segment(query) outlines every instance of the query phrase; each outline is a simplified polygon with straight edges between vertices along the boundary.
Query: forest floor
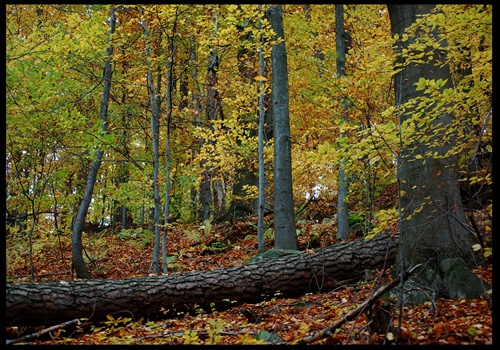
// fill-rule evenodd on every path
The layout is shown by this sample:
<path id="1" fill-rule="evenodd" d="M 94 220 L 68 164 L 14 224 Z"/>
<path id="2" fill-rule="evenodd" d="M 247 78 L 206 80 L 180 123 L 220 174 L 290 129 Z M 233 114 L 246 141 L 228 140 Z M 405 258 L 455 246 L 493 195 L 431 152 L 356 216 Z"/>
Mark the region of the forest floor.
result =
<path id="1" fill-rule="evenodd" d="M 69 326 L 17 343 L 34 345 L 77 344 L 93 345 L 110 344 L 229 344 L 235 345 L 258 344 L 294 344 L 342 319 L 345 315 L 370 297 L 379 286 L 380 271 L 372 271 L 365 280 L 353 285 L 346 285 L 327 293 L 307 294 L 300 298 L 275 298 L 255 304 L 245 304 L 233 307 L 225 311 L 200 312 L 189 314 L 179 314 L 177 318 L 151 321 L 142 319 L 108 317 L 108 321 L 96 323 L 84 320 L 79 326 Z M 394 311 L 393 330 L 383 334 L 370 334 L 365 313 L 341 325 L 332 335 L 312 344 L 394 344 L 397 338 L 399 344 L 425 345 L 492 345 L 492 300 L 481 299 L 465 300 L 439 299 L 415 306 L 403 305 L 401 317 Z M 203 226 L 173 224 L 168 234 L 169 274 L 233 266 L 244 262 L 257 253 L 256 218 L 250 218 L 230 224 Z M 123 231 L 119 234 L 112 234 L 109 229 L 97 233 L 85 234 L 83 239 L 92 276 L 97 279 L 121 279 L 152 274 L 153 238 L 148 231 L 140 229 Z M 71 235 L 67 234 L 47 237 L 35 237 L 33 245 L 33 261 L 35 281 L 71 280 Z M 7 280 L 13 282 L 32 281 L 27 238 L 15 240 L 7 239 Z M 323 247 L 335 243 L 335 235 L 328 221 L 301 220 L 296 224 L 301 249 Z M 24 335 L 39 332 L 44 328 L 6 327 L 6 339 L 17 339 Z M 492 286 L 492 265 L 490 261 L 482 268 L 472 271 Z M 272 237 L 267 237 L 268 248 L 272 247 Z"/>

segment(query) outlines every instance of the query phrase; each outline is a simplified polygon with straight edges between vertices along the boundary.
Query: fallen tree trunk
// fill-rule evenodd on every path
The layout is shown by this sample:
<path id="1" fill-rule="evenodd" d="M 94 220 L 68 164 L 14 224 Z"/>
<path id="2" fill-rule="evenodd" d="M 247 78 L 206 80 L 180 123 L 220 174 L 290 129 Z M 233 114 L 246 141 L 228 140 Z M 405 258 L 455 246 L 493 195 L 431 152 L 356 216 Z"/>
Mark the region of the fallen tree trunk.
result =
<path id="1" fill-rule="evenodd" d="M 119 280 L 81 280 L 75 281 L 6 283 L 6 324 L 12 326 L 54 324 L 77 318 L 87 318 L 93 321 L 104 320 L 106 315 L 112 315 L 116 318 L 120 315 L 149 318 L 182 311 L 186 311 L 201 307 L 209 311 L 211 307 L 223 309 L 242 303 L 254 303 L 274 297 L 278 292 L 281 297 L 296 297 L 308 292 L 327 291 L 347 281 L 353 282 L 365 276 L 365 270 L 388 266 L 393 262 L 396 255 L 397 236 L 381 235 L 369 240 L 360 240 L 332 246 L 312 252 L 303 252 L 265 262 L 253 263 L 221 269 L 177 274 L 165 276 L 142 277 Z"/>

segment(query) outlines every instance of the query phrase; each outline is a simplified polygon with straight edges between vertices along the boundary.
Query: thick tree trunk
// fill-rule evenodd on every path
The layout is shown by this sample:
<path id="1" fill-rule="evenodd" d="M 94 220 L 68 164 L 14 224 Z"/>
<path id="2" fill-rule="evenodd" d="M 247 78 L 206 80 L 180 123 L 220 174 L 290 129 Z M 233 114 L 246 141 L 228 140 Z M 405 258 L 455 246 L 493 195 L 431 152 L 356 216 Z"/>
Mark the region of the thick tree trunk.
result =
<path id="1" fill-rule="evenodd" d="M 284 41 L 273 46 L 271 55 L 272 65 L 272 105 L 274 140 L 274 215 L 275 249 L 298 249 L 298 240 L 296 235 L 294 205 L 293 199 L 291 145 L 289 110 L 288 75 L 286 46 Z M 284 39 L 283 14 L 281 5 L 269 7 L 267 14 L 269 21 L 276 34 L 275 39 Z"/>
<path id="2" fill-rule="evenodd" d="M 308 292 L 327 291 L 347 282 L 351 283 L 365 276 L 365 270 L 390 266 L 395 258 L 398 236 L 381 235 L 369 240 L 361 240 L 332 246 L 312 252 L 297 252 L 284 257 L 258 263 L 252 263 L 227 268 L 155 277 L 145 277 L 120 280 L 81 280 L 77 281 L 8 283 L 6 287 L 6 325 L 46 325 L 58 323 L 77 318 L 88 318 L 93 321 L 102 320 L 109 314 L 116 318 L 120 315 L 150 318 L 157 316 L 165 316 L 161 310 L 168 310 L 173 315 L 180 311 L 191 310 L 198 306 L 210 310 L 211 304 L 220 309 L 232 307 L 235 303 L 253 303 L 274 297 L 279 290 L 281 297 L 293 297 L 303 295 Z"/>
<path id="3" fill-rule="evenodd" d="M 456 167 L 457 155 L 442 157 L 426 156 L 430 153 L 447 154 L 455 142 L 454 138 L 445 137 L 442 131 L 436 131 L 430 140 L 422 140 L 417 137 L 402 148 L 399 160 L 399 176 L 402 186 L 401 206 L 404 210 L 401 225 L 401 261 L 408 266 L 424 264 L 425 270 L 411 278 L 420 287 L 407 294 L 408 302 L 421 303 L 428 299 L 427 294 L 419 291 L 426 287 L 438 296 L 455 298 L 464 297 L 471 298 L 480 297 L 486 286 L 467 268 L 475 266 L 480 257 L 472 254 L 471 248 L 475 241 L 466 227 L 466 220 L 461 202 Z M 435 50 L 434 60 L 420 64 L 410 63 L 395 75 L 395 95 L 398 107 L 406 102 L 424 96 L 415 87 L 420 78 L 445 80 L 443 89 L 452 87 L 449 65 L 440 64 L 446 61 L 446 40 L 436 40 L 442 47 Z M 416 21 L 419 16 L 431 13 L 436 5 L 390 4 L 388 8 L 390 17 L 392 34 L 402 36 L 406 28 Z M 433 125 L 451 126 L 453 114 L 444 114 L 435 118 Z M 398 54 L 410 45 L 412 40 L 398 41 L 396 45 Z M 401 125 L 409 121 L 413 113 L 407 113 L 399 116 Z M 432 34 L 438 39 L 440 27 L 436 27 Z M 405 58 L 400 55 L 399 60 L 403 63 Z M 438 143 L 439 147 L 431 146 Z M 401 270 L 406 270 L 402 265 Z"/>

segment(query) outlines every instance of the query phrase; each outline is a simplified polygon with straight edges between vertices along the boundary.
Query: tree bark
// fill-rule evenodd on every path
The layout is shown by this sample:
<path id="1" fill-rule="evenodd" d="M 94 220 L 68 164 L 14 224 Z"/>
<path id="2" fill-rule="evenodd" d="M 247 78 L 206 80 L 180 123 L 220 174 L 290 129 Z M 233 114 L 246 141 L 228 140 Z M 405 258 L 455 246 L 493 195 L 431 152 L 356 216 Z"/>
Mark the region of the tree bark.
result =
<path id="1" fill-rule="evenodd" d="M 94 187 L 103 156 L 103 151 L 99 149 L 95 153 L 96 160 L 93 162 L 88 175 L 85 192 L 79 208 L 78 213 L 74 221 L 72 240 L 72 263 L 73 268 L 76 272 L 77 277 L 82 278 L 89 278 L 91 277 L 86 266 L 83 256 L 82 234 L 87 213 L 92 199 Z M 110 29 L 108 33 L 108 56 L 106 60 L 104 71 L 104 90 L 101 101 L 100 116 L 102 122 L 101 127 L 103 135 L 107 133 L 108 109 L 110 95 L 112 72 L 111 58 L 113 51 L 113 47 L 111 41 L 111 37 L 115 31 L 116 19 L 114 6 L 111 6 L 110 15 Z"/>
<path id="2" fill-rule="evenodd" d="M 87 280 L 52 282 L 30 282 L 8 283 L 6 287 L 6 325 L 50 325 L 76 318 L 87 318 L 92 321 L 102 320 L 107 315 L 113 315 L 116 319 L 120 315 L 149 318 L 173 316 L 178 312 L 192 310 L 199 307 L 209 310 L 213 306 L 220 310 L 229 308 L 237 304 L 258 302 L 275 296 L 279 292 L 281 297 L 296 297 L 309 292 L 325 292 L 345 283 L 352 283 L 364 277 L 366 269 L 376 269 L 390 266 L 395 258 L 398 236 L 381 235 L 369 240 L 360 240 L 336 245 L 310 252 L 297 252 L 284 257 L 258 263 L 249 263 L 224 269 L 219 269 L 162 276 L 133 278 L 122 280 Z M 166 316 L 161 310 L 169 310 Z"/>
<path id="3" fill-rule="evenodd" d="M 349 234 L 348 203 L 349 186 L 344 169 L 346 163 L 346 159 L 341 159 L 339 163 L 337 206 L 337 239 L 343 239 L 347 238 Z M 337 65 L 337 74 L 339 79 L 343 76 L 345 76 L 346 62 L 345 54 L 347 50 L 346 43 L 346 35 L 344 27 L 344 11 L 343 4 L 335 4 L 335 11 L 336 53 L 337 57 L 336 61 Z M 341 102 L 344 107 L 341 119 L 347 121 L 346 114 L 347 104 L 346 97 Z M 345 138 L 345 133 L 340 131 L 339 138 Z"/>
<path id="4" fill-rule="evenodd" d="M 286 46 L 284 40 L 283 14 L 281 5 L 269 7 L 267 14 L 271 25 L 276 34 L 275 39 L 282 39 L 282 42 L 273 46 L 271 55 L 272 65 L 272 104 L 274 143 L 274 215 L 275 249 L 298 249 L 298 241 L 296 233 L 292 181 L 291 137 L 290 132 L 288 78 Z"/>
<path id="5" fill-rule="evenodd" d="M 457 155 L 442 157 L 426 156 L 432 151 L 444 155 L 452 148 L 455 139 L 451 138 L 447 139 L 437 131 L 430 140 L 422 141 L 416 137 L 401 149 L 401 155 L 398 160 L 398 176 L 401 183 L 401 207 L 404 208 L 401 224 L 401 241 L 402 249 L 399 253 L 402 262 L 408 266 L 421 264 L 425 266 L 424 271 L 411 279 L 419 286 L 430 289 L 438 296 L 455 298 L 464 297 L 471 298 L 480 297 L 486 286 L 467 269 L 475 265 L 480 257 L 472 255 L 471 246 L 475 243 L 472 235 L 466 228 L 466 220 L 462 206 L 456 168 L 457 164 Z M 435 50 L 434 59 L 421 64 L 409 63 L 395 75 L 395 96 L 398 107 L 406 102 L 424 96 L 414 88 L 420 78 L 433 79 L 442 79 L 446 82 L 442 89 L 453 87 L 449 66 L 440 62 L 446 62 L 446 41 L 435 39 L 442 47 Z M 388 8 L 390 17 L 392 34 L 402 36 L 406 28 L 416 21 L 419 16 L 431 13 L 435 5 L 409 5 L 389 4 Z M 416 303 L 424 302 L 428 297 L 424 292 L 416 292 L 406 295 L 409 302 Z M 453 115 L 442 113 L 432 123 L 451 126 Z M 409 46 L 412 40 L 403 41 L 399 40 L 396 45 L 398 53 Z M 401 126 L 413 116 L 411 112 L 399 116 Z M 432 33 L 438 39 L 440 30 L 437 26 Z M 399 54 L 399 60 L 402 64 L 406 58 Z M 441 146 L 431 148 L 433 141 Z M 403 265 L 399 270 L 406 270 Z"/>
<path id="6" fill-rule="evenodd" d="M 259 86 L 260 90 L 259 97 L 259 115 L 258 138 L 258 160 L 259 166 L 258 189 L 259 193 L 258 200 L 258 235 L 257 233 L 258 241 L 258 251 L 262 254 L 265 250 L 264 223 L 265 195 L 265 158 L 264 158 L 265 112 L 264 100 L 265 96 L 265 86 L 263 81 L 259 81 Z M 265 66 L 263 50 L 261 50 L 259 54 L 259 69 L 261 77 L 265 75 Z M 259 30 L 263 27 L 261 21 L 259 18 L 258 26 Z M 262 7 L 259 3 L 259 14 L 260 14 Z M 262 36 L 258 40 L 262 43 Z"/>
<path id="7" fill-rule="evenodd" d="M 161 85 L 160 72 L 157 72 L 158 82 L 156 89 L 155 87 L 153 77 L 153 70 L 150 49 L 151 44 L 145 18 L 144 17 L 144 8 L 140 5 L 141 20 L 140 24 L 143 29 L 145 37 L 146 53 L 145 52 L 148 67 L 147 78 L 147 84 L 149 93 L 151 109 L 151 126 L 153 150 L 153 186 L 154 208 L 154 226 L 155 240 L 153 256 L 153 271 L 156 273 L 160 273 L 160 264 L 159 260 L 160 248 L 160 211 L 161 203 L 159 191 L 159 125 L 160 105 L 161 99 L 159 98 Z M 159 66 L 157 70 L 161 70 Z"/>

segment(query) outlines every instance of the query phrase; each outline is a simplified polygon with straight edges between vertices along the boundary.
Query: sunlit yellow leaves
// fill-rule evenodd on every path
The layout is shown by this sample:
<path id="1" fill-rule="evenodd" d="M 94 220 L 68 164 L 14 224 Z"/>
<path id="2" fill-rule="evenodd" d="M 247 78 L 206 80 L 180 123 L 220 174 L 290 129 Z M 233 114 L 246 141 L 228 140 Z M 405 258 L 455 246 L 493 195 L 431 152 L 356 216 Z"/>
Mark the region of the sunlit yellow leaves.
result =
<path id="1" fill-rule="evenodd" d="M 470 176 L 466 179 L 471 185 L 478 184 L 485 184 L 490 185 L 492 182 L 491 178 L 491 174 L 488 174 L 484 176 Z"/>
<path id="2" fill-rule="evenodd" d="M 373 223 L 373 227 L 369 235 L 366 239 L 372 237 L 377 234 L 391 232 L 395 232 L 398 225 L 399 219 L 399 211 L 395 209 L 389 209 L 383 210 L 378 211 L 374 218 Z"/>
<path id="3" fill-rule="evenodd" d="M 437 12 L 420 21 L 420 31 L 410 30 L 394 37 L 409 45 L 402 53 L 407 64 L 434 61 L 439 65 L 449 64 L 454 74 L 452 81 L 419 78 L 415 86 L 407 86 L 422 92 L 422 98 L 397 106 L 393 96 L 394 75 L 403 68 L 393 69 L 395 60 L 387 11 L 383 5 L 346 4 L 346 27 L 352 40 L 346 59 L 346 77 L 337 77 L 334 5 L 311 4 L 306 10 L 302 5 L 288 5 L 284 15 L 289 71 L 290 114 L 292 135 L 294 190 L 298 198 L 319 183 L 333 202 L 336 195 L 339 162 L 345 158 L 344 170 L 355 179 L 350 188 L 354 197 L 362 193 L 353 210 L 365 210 L 366 181 L 373 181 L 374 194 L 382 193 L 396 181 L 395 162 L 402 146 L 411 146 L 415 139 L 430 147 L 428 151 L 408 156 L 413 160 L 460 156 L 460 174 L 473 155 L 479 140 L 486 153 L 491 151 L 492 123 L 490 118 L 492 82 L 492 6 L 488 4 L 437 5 Z M 167 5 L 144 5 L 146 18 L 151 28 L 151 61 L 159 71 L 162 102 L 160 144 L 165 144 L 166 81 L 168 66 L 173 58 L 172 149 L 175 207 L 181 218 L 189 219 L 190 192 L 199 186 L 204 163 L 220 171 L 229 190 L 237 180 L 236 167 L 255 170 L 259 85 L 270 91 L 269 57 L 274 35 L 265 16 L 266 4 L 260 13 L 257 5 Z M 97 144 L 95 137 L 101 131 L 90 120 L 99 114 L 103 57 L 106 53 L 109 5 L 54 8 L 52 17 L 44 13 L 44 26 L 37 25 L 36 7 L 28 5 L 17 8 L 9 5 L 7 13 L 7 84 L 9 97 L 6 101 L 10 153 L 28 151 L 35 155 L 35 144 L 48 145 L 58 151 L 68 171 L 66 188 L 62 178 L 53 178 L 60 207 L 73 208 L 83 184 L 77 180 L 89 166 L 89 155 Z M 114 136 L 102 139 L 110 144 L 102 176 L 96 185 L 96 195 L 124 204 L 136 215 L 141 208 L 150 208 L 151 146 L 148 131 L 151 105 L 144 75 L 146 71 L 145 48 L 137 5 L 119 6 L 117 33 L 112 39 L 114 76 L 109 131 Z M 211 49 L 216 48 L 221 59 L 216 88 L 220 98 L 224 120 L 206 124 L 206 68 Z M 35 183 L 35 177 L 11 177 L 9 185 L 16 194 Z M 116 188 L 117 170 L 124 163 L 128 165 L 129 181 Z M 474 173 L 470 184 L 489 184 L 493 180 L 486 173 Z M 56 174 L 49 169 L 30 165 L 26 154 L 19 164 L 40 173 Z M 265 148 L 266 172 L 272 167 L 272 139 Z M 21 210 L 26 200 L 10 196 L 9 205 Z M 266 72 L 260 73 L 258 49 L 266 55 Z M 91 209 L 98 218 L 104 205 L 97 199 Z M 458 146 L 444 152 L 437 149 L 455 139 Z M 439 124 L 445 116 L 451 116 L 453 124 L 445 129 Z M 140 160 L 141 170 L 128 162 L 127 154 L 134 160 Z M 248 198 L 256 197 L 255 188 L 247 188 Z M 41 202 L 49 210 L 55 204 L 46 196 L 47 203 Z M 433 27 L 442 31 L 436 38 L 430 34 Z"/>
<path id="4" fill-rule="evenodd" d="M 320 153 L 328 153 L 330 151 L 331 147 L 329 142 L 327 141 L 326 141 L 321 145 L 319 145 L 318 149 Z"/>
<path id="5" fill-rule="evenodd" d="M 254 185 L 244 185 L 242 191 L 244 194 L 244 195 L 237 197 L 235 197 L 235 198 L 246 201 L 250 201 L 255 199 L 258 198 L 259 193 L 258 191 L 258 187 Z"/>
<path id="6" fill-rule="evenodd" d="M 265 81 L 269 80 L 265 77 L 259 75 L 259 76 L 254 77 L 253 79 L 256 81 Z"/>
<path id="7" fill-rule="evenodd" d="M 416 90 L 418 91 L 426 89 L 424 92 L 427 93 L 434 93 L 438 91 L 440 89 L 447 83 L 447 79 L 444 79 L 432 80 L 421 77 L 417 83 L 416 84 Z M 451 94 L 448 90 L 447 95 L 448 96 L 452 95 Z"/>

